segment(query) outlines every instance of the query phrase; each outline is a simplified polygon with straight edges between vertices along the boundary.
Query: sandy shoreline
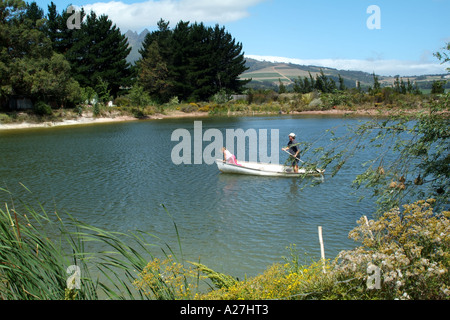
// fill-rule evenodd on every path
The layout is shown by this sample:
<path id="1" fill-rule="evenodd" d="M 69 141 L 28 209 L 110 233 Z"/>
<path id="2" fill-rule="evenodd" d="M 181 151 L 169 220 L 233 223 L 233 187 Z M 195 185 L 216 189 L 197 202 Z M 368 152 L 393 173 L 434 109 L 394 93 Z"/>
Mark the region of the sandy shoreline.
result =
<path id="1" fill-rule="evenodd" d="M 84 115 L 75 119 L 51 122 L 33 123 L 24 122 L 20 123 L 14 123 L 0 124 L 0 131 L 7 130 L 37 128 L 45 128 L 66 126 L 81 125 L 104 123 L 122 122 L 129 121 L 137 121 L 141 120 L 131 116 L 93 117 L 89 115 Z M 386 110 L 373 109 L 363 110 L 345 110 L 331 109 L 333 110 L 319 111 L 290 112 L 289 115 L 330 115 L 343 116 L 347 115 L 368 116 L 386 116 L 390 114 L 390 111 Z M 187 113 L 180 111 L 173 111 L 167 114 L 156 114 L 145 118 L 144 120 L 158 120 L 176 118 L 202 118 L 209 117 L 208 112 L 197 112 Z M 229 113 L 230 116 L 241 116 L 264 115 L 271 115 L 264 112 L 255 112 L 252 114 Z M 273 113 L 274 116 L 277 113 Z"/>
<path id="2" fill-rule="evenodd" d="M 14 123 L 0 124 L 0 131 L 3 130 L 26 129 L 33 128 L 46 128 L 66 126 L 83 125 L 103 123 L 109 123 L 131 121 L 137 121 L 142 120 L 131 116 L 122 116 L 100 117 L 93 117 L 88 115 L 84 115 L 74 119 L 58 121 L 50 121 L 39 123 L 28 123 L 30 122 Z M 159 114 L 146 117 L 144 120 L 157 120 L 171 118 L 202 117 L 206 117 L 209 115 L 206 113 L 186 113 L 177 111 L 169 114 Z"/>

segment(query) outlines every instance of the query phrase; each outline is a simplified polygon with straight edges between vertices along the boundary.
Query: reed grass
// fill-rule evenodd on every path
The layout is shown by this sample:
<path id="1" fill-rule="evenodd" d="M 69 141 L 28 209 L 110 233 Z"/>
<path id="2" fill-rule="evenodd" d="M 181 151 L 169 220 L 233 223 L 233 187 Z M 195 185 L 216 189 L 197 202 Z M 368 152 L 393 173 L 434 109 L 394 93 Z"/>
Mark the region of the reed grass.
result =
<path id="1" fill-rule="evenodd" d="M 154 235 L 139 231 L 129 234 L 106 231 L 79 221 L 68 213 L 61 215 L 56 212 L 48 213 L 41 204 L 35 208 L 19 200 L 21 209 L 17 211 L 13 196 L 8 190 L 0 188 L 10 199 L 0 210 L 0 300 L 60 300 L 67 299 L 86 300 L 109 299 L 119 300 L 148 298 L 132 284 L 137 276 L 154 257 L 152 251 L 154 245 L 148 244 L 148 237 L 158 239 Z M 70 266 L 76 266 L 80 271 L 78 288 L 74 286 L 73 274 L 68 272 Z M 89 251 L 88 247 L 102 248 L 102 251 Z M 165 284 L 163 280 L 159 285 L 164 290 Z M 171 254 L 175 252 L 166 244 Z"/>

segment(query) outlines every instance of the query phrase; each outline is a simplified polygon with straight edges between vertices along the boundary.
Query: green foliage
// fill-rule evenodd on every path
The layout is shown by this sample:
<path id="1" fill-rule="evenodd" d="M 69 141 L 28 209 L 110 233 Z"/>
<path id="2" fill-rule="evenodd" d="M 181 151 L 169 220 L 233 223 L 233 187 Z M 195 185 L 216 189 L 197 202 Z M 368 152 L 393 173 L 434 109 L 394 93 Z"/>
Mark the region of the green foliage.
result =
<path id="1" fill-rule="evenodd" d="M 286 87 L 282 81 L 281 80 L 280 78 L 279 80 L 279 88 L 278 93 L 281 94 L 286 93 L 287 91 Z"/>
<path id="2" fill-rule="evenodd" d="M 95 88 L 95 92 L 97 93 L 99 102 L 105 103 L 111 99 L 110 91 L 108 83 L 101 78 L 102 77 L 97 77 L 97 82 Z"/>
<path id="3" fill-rule="evenodd" d="M 331 78 L 326 76 L 322 69 L 319 74 L 318 73 L 314 79 L 310 72 L 308 77 L 302 77 L 304 78 L 299 77 L 294 80 L 294 85 L 293 90 L 297 93 L 303 93 L 301 94 L 309 93 L 316 90 L 317 91 L 325 93 L 331 93 L 337 90 L 335 81 Z M 340 91 L 345 89 L 342 78 L 340 78 Z"/>
<path id="4" fill-rule="evenodd" d="M 47 115 L 52 115 L 52 110 L 50 106 L 44 102 L 40 101 L 34 105 L 34 112 L 38 115 L 44 116 Z"/>
<path id="5" fill-rule="evenodd" d="M 225 89 L 222 89 L 218 92 L 213 96 L 212 95 L 211 101 L 218 104 L 221 104 L 229 102 L 231 100 L 231 96 L 228 94 L 227 93 Z"/>
<path id="6" fill-rule="evenodd" d="M 98 96 L 94 89 L 90 87 L 84 87 L 86 88 L 81 88 L 81 94 L 80 92 L 81 101 L 82 103 L 87 104 L 94 104 L 98 102 Z"/>
<path id="7" fill-rule="evenodd" d="M 150 96 L 163 102 L 167 101 L 172 93 L 173 86 L 169 78 L 169 71 L 167 67 L 167 64 L 161 56 L 159 46 L 157 41 L 154 41 L 147 49 L 145 56 L 140 59 L 137 64 L 139 72 L 138 77 L 138 83 Z"/>
<path id="8" fill-rule="evenodd" d="M 65 45 L 68 49 L 64 54 L 66 58 L 70 63 L 74 78 L 84 87 L 88 86 L 94 88 L 98 85 L 99 78 L 107 84 L 108 89 L 114 97 L 117 95 L 121 86 L 126 86 L 131 84 L 131 75 L 130 66 L 126 59 L 131 49 L 128 45 L 126 38 L 107 16 L 103 15 L 99 17 L 92 11 L 85 19 L 81 25 L 81 29 L 76 29 L 62 32 L 61 36 L 66 37 L 66 41 Z M 64 23 L 64 26 L 60 26 L 61 30 L 68 30 Z M 57 41 L 64 41 L 64 39 Z"/>
<path id="9" fill-rule="evenodd" d="M 77 102 L 80 88 L 77 82 L 72 79 L 70 72 L 70 66 L 63 56 L 54 52 L 50 40 L 43 31 L 43 12 L 34 3 L 27 5 L 20 1 L 1 1 L 0 6 L 3 13 L 0 17 L 0 95 L 7 98 L 14 95 L 25 96 L 35 100 L 41 100 L 48 103 L 53 102 L 59 105 L 69 105 Z"/>
<path id="10" fill-rule="evenodd" d="M 444 94 L 445 90 L 445 85 L 446 81 L 433 81 L 432 85 L 431 94 Z"/>
<path id="11" fill-rule="evenodd" d="M 323 148 L 317 148 L 317 161 L 320 168 L 328 168 L 333 176 L 338 173 L 350 158 L 358 154 L 361 149 L 373 149 L 374 157 L 363 162 L 364 171 L 356 176 L 354 183 L 355 188 L 365 187 L 371 189 L 379 205 L 379 210 L 383 212 L 402 203 L 419 198 L 437 198 L 437 205 L 445 205 L 448 201 L 448 185 L 450 185 L 450 146 L 448 129 L 450 125 L 449 113 L 450 107 L 450 98 L 448 94 L 431 101 L 424 112 L 391 114 L 387 119 L 373 119 L 357 126 L 348 128 L 348 134 L 330 138 L 330 145 Z M 415 182 L 421 180 L 420 184 Z"/>
<path id="12" fill-rule="evenodd" d="M 119 96 L 121 97 L 117 97 L 114 101 L 114 104 L 119 107 L 129 107 L 131 104 L 131 100 L 127 97 Z"/>
<path id="13" fill-rule="evenodd" d="M 146 299 L 145 295 L 135 289 L 132 283 L 144 269 L 148 262 L 154 258 L 149 249 L 148 242 L 143 238 L 156 238 L 152 235 L 142 232 L 136 232 L 132 235 L 110 232 L 86 224 L 67 214 L 61 215 L 56 212 L 50 213 L 46 212 L 43 205 L 38 202 L 36 210 L 33 204 L 22 203 L 21 209 L 15 208 L 13 196 L 6 190 L 0 189 L 11 197 L 11 204 L 4 203 L 4 209 L 0 209 L 0 290 L 0 298 L 4 300 L 97 300 L 101 294 L 107 299 Z M 80 273 L 80 288 L 72 287 L 67 271 L 69 266 L 78 266 Z M 93 243 L 99 244 L 103 249 L 99 252 L 91 252 L 86 249 Z M 91 270 L 97 274 L 95 278 L 90 274 Z"/>
<path id="14" fill-rule="evenodd" d="M 271 90 L 265 90 L 261 89 L 257 90 L 249 89 L 247 93 L 247 102 L 250 104 L 262 104 L 277 100 L 278 96 L 278 95 L 275 91 Z"/>
<path id="15" fill-rule="evenodd" d="M 181 20 L 173 30 L 169 28 L 169 24 L 161 19 L 158 24 L 158 30 L 148 34 L 140 51 L 142 58 L 138 61 L 139 71 L 139 83 L 155 98 L 161 102 L 167 102 L 171 97 L 176 96 L 185 101 L 205 101 L 221 90 L 229 92 L 241 92 L 248 81 L 239 81 L 239 76 L 246 70 L 244 57 L 242 53 L 242 44 L 236 42 L 224 28 L 217 25 L 213 28 L 198 23 L 190 24 Z"/>
<path id="16" fill-rule="evenodd" d="M 143 87 L 139 86 L 133 86 L 133 87 L 129 92 L 128 97 L 130 101 L 133 106 L 142 107 L 144 107 L 150 105 L 152 101 L 150 97 Z"/>
<path id="17" fill-rule="evenodd" d="M 346 90 L 346 86 L 345 85 L 344 80 L 340 74 L 339 75 L 338 77 L 339 81 L 339 91 L 344 91 Z"/>
<path id="18" fill-rule="evenodd" d="M 14 206 L 10 207 L 6 204 L 4 209 L 0 209 L 0 245 L 1 249 L 0 258 L 0 297 L 4 300 L 60 300 L 65 298 L 66 280 L 68 276 L 66 269 L 71 265 L 77 265 L 82 269 L 84 274 L 88 274 L 84 259 L 83 244 L 66 233 L 67 230 L 57 216 L 51 216 L 41 207 L 40 211 L 34 209 L 30 206 L 26 206 L 26 213 L 18 213 Z M 97 299 L 95 283 L 87 279 L 83 279 L 81 289 L 78 295 L 78 299 Z M 51 241 L 49 234 L 59 234 L 62 241 Z M 63 242 L 68 245 L 74 251 L 66 253 Z M 0 192 L 8 192 L 1 188 Z"/>
<path id="19" fill-rule="evenodd" d="M 437 52 L 433 55 L 439 59 L 440 60 L 442 64 L 446 63 L 450 61 L 450 42 L 447 42 L 445 47 L 442 48 L 442 52 Z M 447 71 L 450 72 L 450 67 L 449 68 L 448 66 Z"/>
<path id="20" fill-rule="evenodd" d="M 100 115 L 101 111 L 101 105 L 99 103 L 95 103 L 93 106 L 92 110 L 93 114 L 94 117 L 98 117 Z"/>
<path id="21" fill-rule="evenodd" d="M 379 93 L 381 89 L 381 84 L 380 84 L 378 76 L 373 73 L 373 79 L 374 85 L 373 83 L 373 88 L 369 88 L 369 94 L 375 95 Z"/>

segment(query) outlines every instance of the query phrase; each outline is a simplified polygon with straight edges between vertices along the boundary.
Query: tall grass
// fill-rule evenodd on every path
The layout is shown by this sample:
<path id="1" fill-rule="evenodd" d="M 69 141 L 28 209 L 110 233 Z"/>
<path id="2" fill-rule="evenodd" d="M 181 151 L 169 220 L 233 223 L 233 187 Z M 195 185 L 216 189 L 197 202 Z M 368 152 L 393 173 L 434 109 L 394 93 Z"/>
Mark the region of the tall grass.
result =
<path id="1" fill-rule="evenodd" d="M 153 235 L 138 231 L 130 235 L 106 231 L 79 221 L 69 214 L 60 215 L 56 212 L 48 213 L 40 203 L 36 208 L 20 201 L 20 210 L 16 210 L 15 200 L 9 190 L 1 189 L 0 190 L 11 198 L 0 210 L 0 300 L 55 300 L 70 299 L 85 300 L 108 299 L 148 299 L 132 284 L 136 277 L 154 257 L 151 250 L 154 246 L 148 244 L 148 237 L 157 238 Z M 89 252 L 88 247 L 102 248 L 102 250 Z M 79 270 L 81 274 L 73 274 L 73 270 Z M 163 281 L 160 287 L 165 287 Z"/>

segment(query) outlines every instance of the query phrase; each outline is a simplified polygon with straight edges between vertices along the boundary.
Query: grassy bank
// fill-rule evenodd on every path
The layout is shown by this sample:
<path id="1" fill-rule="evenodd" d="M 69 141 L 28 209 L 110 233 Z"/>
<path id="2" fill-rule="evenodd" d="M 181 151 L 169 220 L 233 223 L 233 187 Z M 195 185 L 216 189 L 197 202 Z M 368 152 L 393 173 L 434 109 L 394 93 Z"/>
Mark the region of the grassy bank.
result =
<path id="1" fill-rule="evenodd" d="M 228 101 L 228 99 L 220 101 L 180 103 L 177 98 L 166 104 L 151 104 L 143 106 L 134 105 L 123 97 L 116 99 L 114 106 L 107 106 L 103 104 L 89 105 L 80 105 L 73 109 L 46 109 L 46 112 L 38 112 L 34 110 L 7 112 L 0 112 L 0 125 L 8 125 L 12 127 L 16 124 L 26 123 L 31 124 L 48 124 L 61 123 L 65 121 L 80 122 L 93 121 L 103 119 L 114 121 L 138 119 L 155 119 L 185 117 L 230 116 L 274 115 L 283 114 L 350 114 L 374 116 L 395 114 L 401 112 L 419 112 L 427 109 L 431 102 L 442 97 L 438 95 L 395 94 L 383 92 L 372 95 L 351 91 L 346 91 L 328 94 L 314 92 L 306 94 L 278 94 L 272 91 L 263 91 L 258 93 L 254 93 L 241 100 Z"/>
<path id="2" fill-rule="evenodd" d="M 102 230 L 79 221 L 67 214 L 48 213 L 38 204 L 36 208 L 24 204 L 24 212 L 16 211 L 13 201 L 0 210 L 0 300 L 97 300 L 100 296 L 109 299 L 155 299 L 162 300 L 189 299 L 210 300 L 310 299 L 333 300 L 352 299 L 450 299 L 450 212 L 433 212 L 433 199 L 416 203 L 386 213 L 375 221 L 360 220 L 357 227 L 348 235 L 362 245 L 353 250 L 343 251 L 332 261 L 301 261 L 301 257 L 292 244 L 284 264 L 269 266 L 265 272 L 257 276 L 242 280 L 238 280 L 229 275 L 218 273 L 199 263 L 185 261 L 169 247 L 163 258 L 154 255 L 159 250 L 147 242 L 155 236 L 143 233 L 121 234 Z M 92 243 L 100 244 L 103 249 L 99 253 L 88 250 Z"/>

